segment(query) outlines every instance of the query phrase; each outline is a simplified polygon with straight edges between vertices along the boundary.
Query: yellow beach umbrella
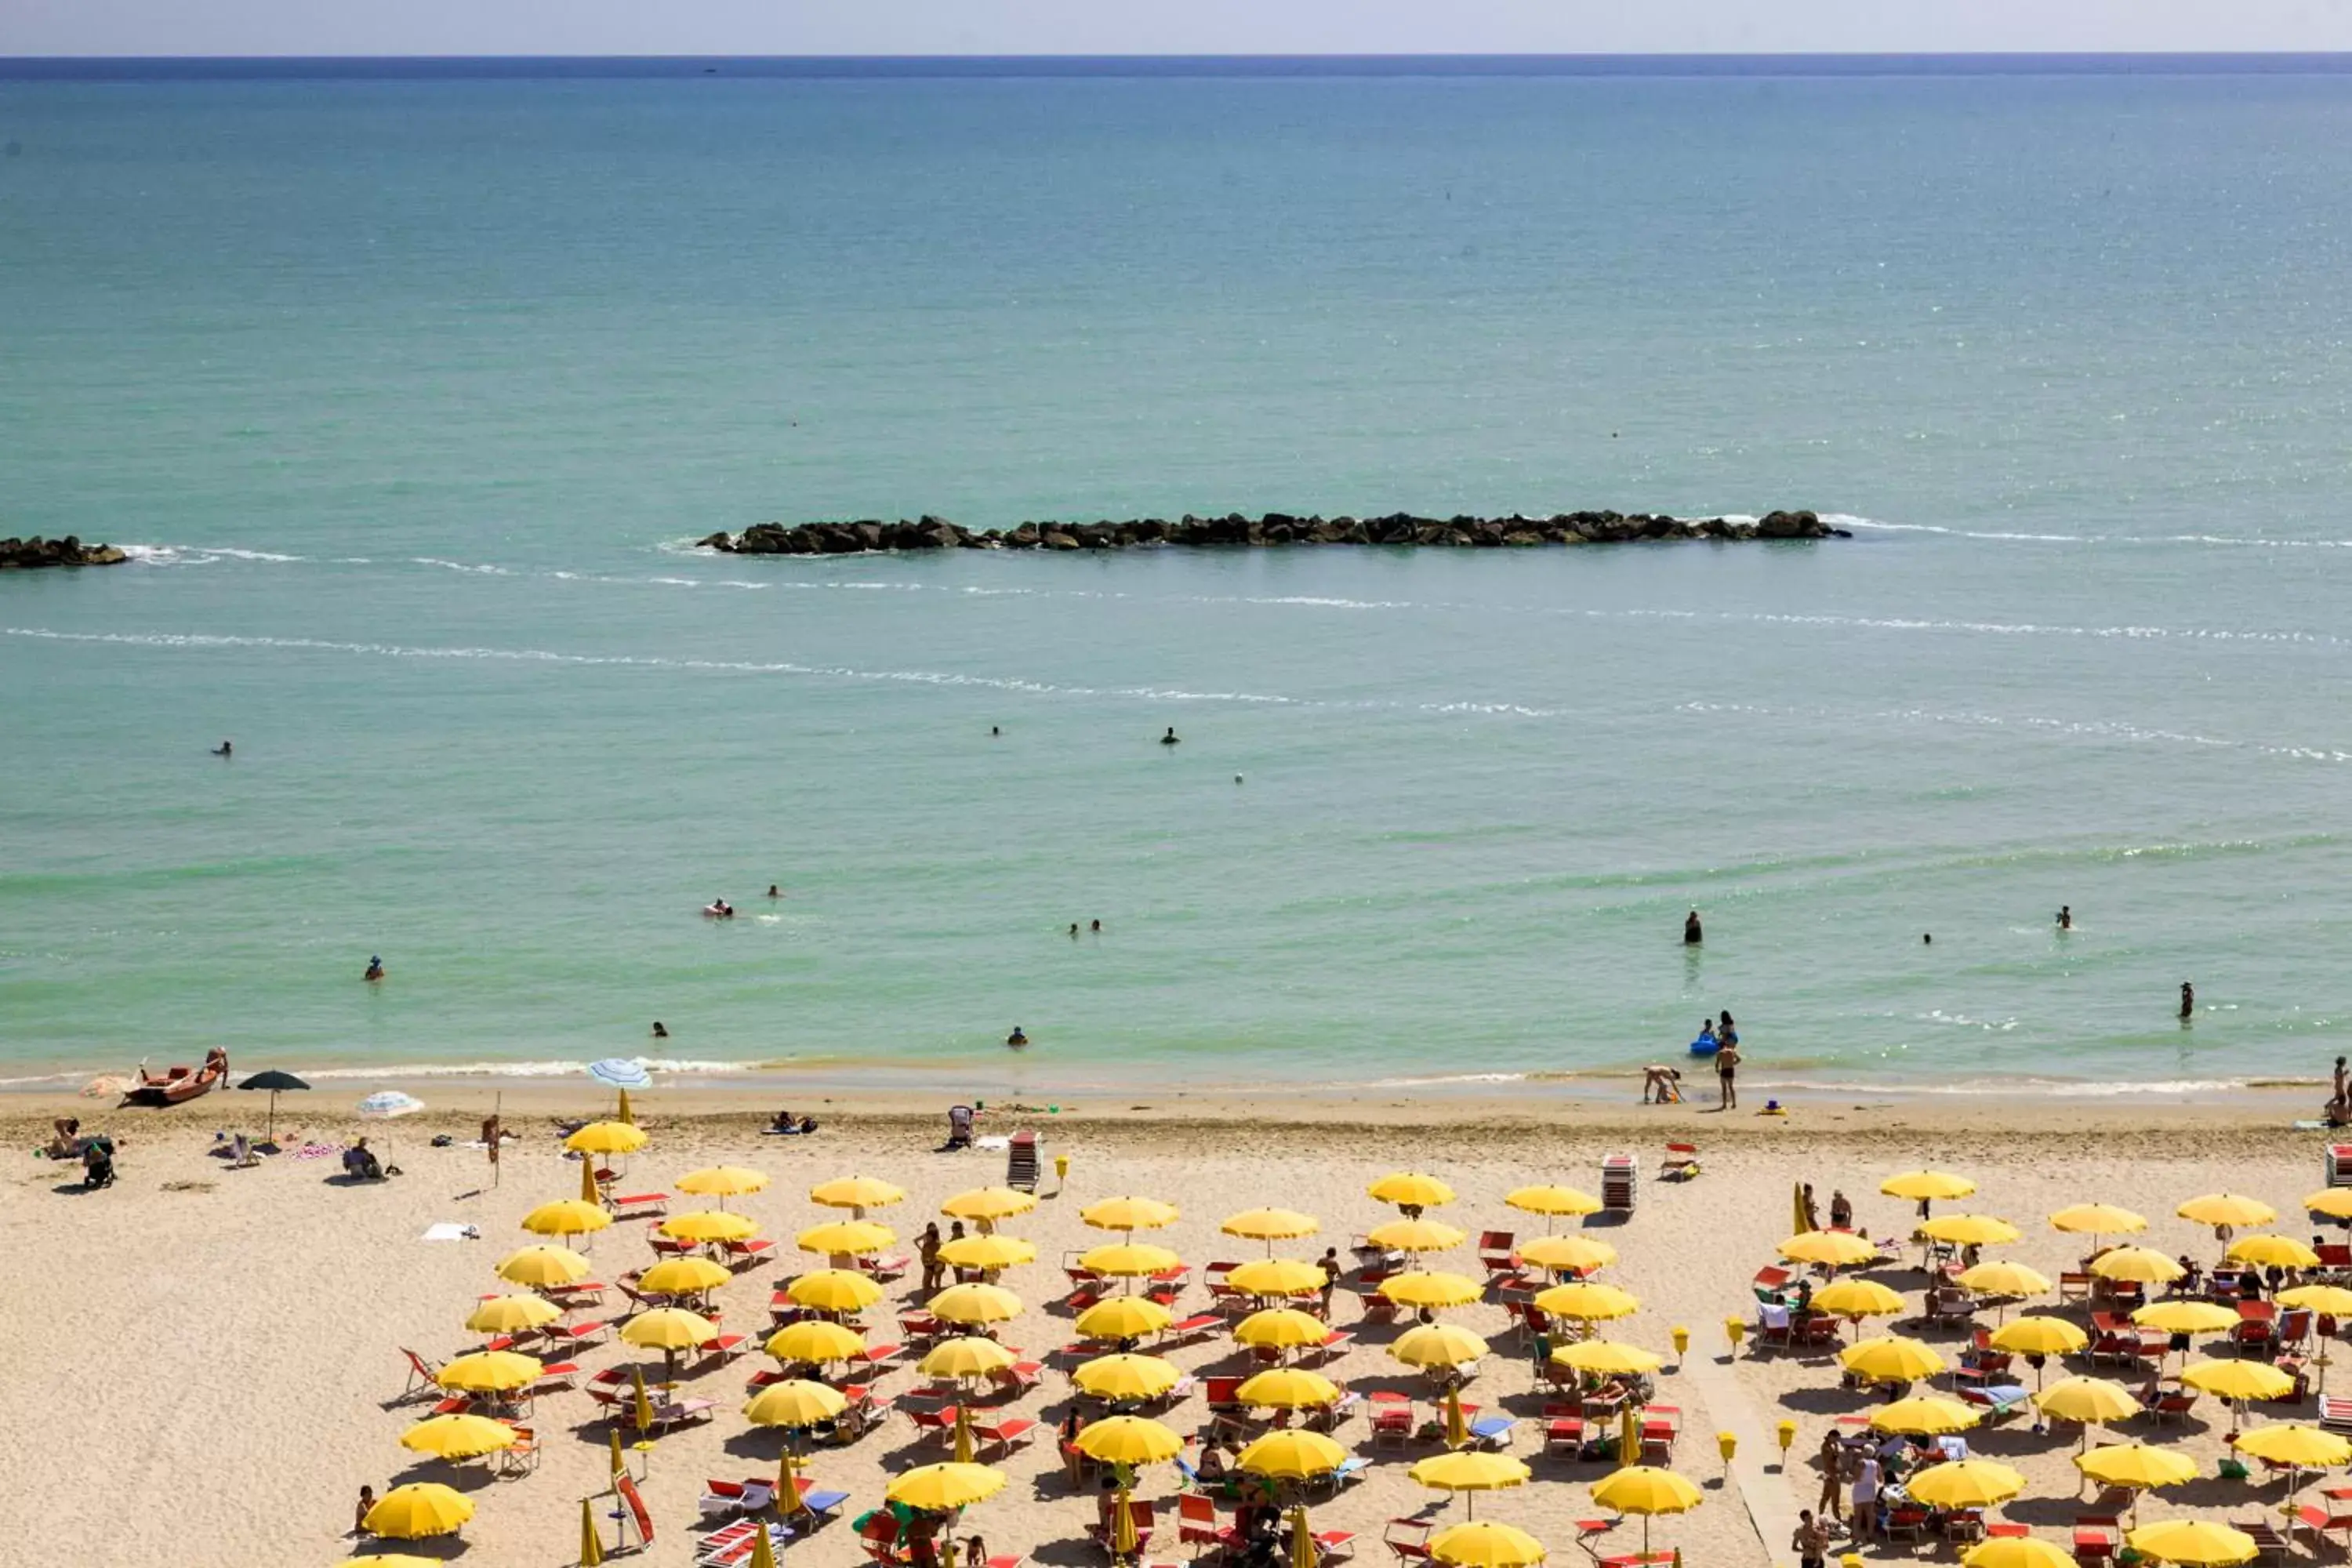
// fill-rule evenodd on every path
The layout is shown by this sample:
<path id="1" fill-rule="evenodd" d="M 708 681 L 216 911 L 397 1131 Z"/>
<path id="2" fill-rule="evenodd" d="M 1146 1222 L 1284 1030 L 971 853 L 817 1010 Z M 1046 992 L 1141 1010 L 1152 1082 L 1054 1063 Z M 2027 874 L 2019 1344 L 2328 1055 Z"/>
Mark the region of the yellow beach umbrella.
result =
<path id="1" fill-rule="evenodd" d="M 1097 1357 L 1078 1365 L 1071 1373 L 1071 1383 L 1084 1393 L 1112 1402 L 1130 1402 L 1158 1398 L 1174 1387 L 1183 1375 L 1173 1363 L 1156 1356 L 1127 1353 Z"/>
<path id="2" fill-rule="evenodd" d="M 1399 1336 L 1389 1347 L 1391 1357 L 1403 1364 L 1424 1368 L 1458 1366 L 1481 1359 L 1490 1352 L 1486 1339 L 1454 1323 L 1436 1322 L 1413 1327 Z"/>
<path id="3" fill-rule="evenodd" d="M 644 1270 L 637 1287 L 641 1294 L 668 1296 L 700 1293 L 731 1281 L 733 1274 L 724 1267 L 701 1257 L 686 1257 L 665 1259 Z"/>
<path id="4" fill-rule="evenodd" d="M 2305 1423 L 2284 1423 L 2253 1428 L 2241 1433 L 2234 1446 L 2242 1452 L 2269 1463 L 2304 1469 L 2331 1468 L 2352 1462 L 2352 1443 L 2338 1435 Z"/>
<path id="5" fill-rule="evenodd" d="M 1583 1273 L 1614 1264 L 1619 1257 L 1615 1248 L 1604 1241 L 1572 1235 L 1533 1237 L 1517 1249 L 1522 1263 L 1553 1271 Z"/>
<path id="6" fill-rule="evenodd" d="M 894 1243 L 896 1235 L 887 1227 L 868 1220 L 852 1220 L 824 1223 L 803 1231 L 794 1237 L 798 1250 L 830 1257 L 851 1257 L 878 1253 Z"/>
<path id="7" fill-rule="evenodd" d="M 1296 1239 L 1320 1232 L 1319 1221 L 1313 1216 L 1297 1211 L 1276 1207 L 1264 1207 L 1244 1211 L 1227 1217 L 1219 1227 L 1223 1234 L 1271 1243 L 1276 1240 Z"/>
<path id="8" fill-rule="evenodd" d="M 2177 1261 L 2162 1252 L 2141 1247 L 2118 1247 L 2094 1258 L 2088 1266 L 2089 1272 L 2098 1277 L 2114 1280 L 2145 1283 L 2166 1283 L 2179 1277 L 2184 1270 Z"/>
<path id="9" fill-rule="evenodd" d="M 888 1500 L 928 1511 L 943 1512 L 968 1506 L 994 1495 L 1006 1485 L 1006 1477 L 1000 1471 L 978 1464 L 946 1462 L 916 1467 L 892 1479 L 884 1494 Z"/>
<path id="10" fill-rule="evenodd" d="M 1254 1312 L 1234 1326 L 1234 1338 L 1239 1343 L 1255 1348 L 1281 1350 L 1322 1344 L 1332 1331 L 1323 1321 L 1294 1309 L 1279 1308 Z"/>
<path id="11" fill-rule="evenodd" d="M 1915 1436 L 1943 1434 L 1963 1430 L 1977 1424 L 1977 1412 L 1953 1400 L 1933 1395 L 1908 1397 L 1873 1409 L 1868 1424 L 1875 1430 Z"/>
<path id="12" fill-rule="evenodd" d="M 951 1196 L 941 1205 L 940 1212 L 950 1217 L 988 1224 L 1033 1211 L 1038 1205 L 1034 1194 L 1003 1187 L 985 1187 L 967 1191 Z"/>
<path id="13" fill-rule="evenodd" d="M 881 1286 L 866 1275 L 848 1270 L 828 1268 L 814 1270 L 797 1277 L 785 1288 L 786 1298 L 794 1304 L 813 1310 L 845 1313 L 859 1312 L 883 1300 L 884 1293 Z"/>
<path id="14" fill-rule="evenodd" d="M 1637 1375 L 1654 1373 L 1664 1364 L 1662 1356 L 1630 1345 L 1601 1340 L 1589 1340 L 1554 1349 L 1549 1358 L 1555 1363 L 1580 1372 L 1601 1375 Z"/>
<path id="15" fill-rule="evenodd" d="M 446 1568 L 446 1559 L 429 1558 L 409 1553 L 369 1552 L 350 1558 L 336 1560 L 333 1568 Z M 602 1563 L 602 1556 L 592 1558 L 583 1554 L 580 1561 L 583 1568 Z"/>
<path id="16" fill-rule="evenodd" d="M 471 1331 L 493 1335 L 509 1334 L 535 1330 L 562 1316 L 562 1309 L 538 1295 L 504 1295 L 491 1298 L 479 1303 L 466 1320 L 465 1327 Z"/>
<path id="17" fill-rule="evenodd" d="M 415 1424 L 401 1434 L 400 1445 L 415 1452 L 446 1460 L 469 1459 L 512 1447 L 519 1437 L 514 1427 L 505 1423 L 469 1414 L 457 1414 L 430 1417 Z"/>
<path id="18" fill-rule="evenodd" d="M 1585 1321 L 1609 1321 L 1638 1311 L 1639 1299 L 1616 1287 L 1592 1282 L 1575 1282 L 1549 1288 L 1537 1295 L 1533 1304 L 1548 1314 Z"/>
<path id="19" fill-rule="evenodd" d="M 1106 1298 L 1078 1315 L 1073 1328 L 1081 1338 L 1104 1341 L 1129 1341 L 1165 1330 L 1174 1321 L 1168 1308 L 1144 1295 Z M 1318 1339 L 1328 1336 L 1328 1331 L 1317 1321 Z"/>
<path id="20" fill-rule="evenodd" d="M 1964 1214 L 1939 1216 L 1925 1221 L 1918 1229 L 1932 1239 L 1958 1246 L 1999 1246 L 2019 1241 L 2021 1232 L 2008 1221 L 1990 1215 Z"/>
<path id="21" fill-rule="evenodd" d="M 2338 1219 L 2352 1218 L 2352 1187 L 2329 1187 L 2309 1194 L 2302 1202 L 2302 1206 L 2310 1212 Z"/>
<path id="22" fill-rule="evenodd" d="M 1814 1294 L 1811 1304 L 1814 1310 L 1856 1321 L 1868 1316 L 1893 1315 L 1906 1310 L 1906 1301 L 1900 1294 L 1877 1281 L 1849 1278 L 1828 1284 Z"/>
<path id="23" fill-rule="evenodd" d="M 521 1227 L 535 1234 L 559 1236 L 583 1235 L 606 1228 L 613 1223 L 611 1215 L 600 1205 L 578 1199 L 567 1199 L 544 1204 L 530 1211 L 521 1220 Z"/>
<path id="24" fill-rule="evenodd" d="M 1704 1498 L 1698 1487 L 1670 1470 L 1643 1465 L 1628 1465 L 1592 1486 L 1591 1496 L 1596 1505 L 1624 1514 L 1636 1514 L 1643 1517 L 1643 1554 L 1649 1552 L 1649 1518 L 1654 1515 L 1682 1513 L 1700 1505 Z"/>
<path id="25" fill-rule="evenodd" d="M 509 1254 L 496 1265 L 497 1277 L 509 1283 L 542 1289 L 575 1284 L 587 1279 L 593 1267 L 583 1255 L 563 1247 L 540 1244 Z"/>
<path id="26" fill-rule="evenodd" d="M 2309 1268 L 2318 1266 L 2318 1256 L 2310 1247 L 2291 1237 L 2273 1234 L 2264 1234 L 2242 1237 L 2231 1243 L 2224 1255 L 2228 1261 L 2245 1266 Z"/>
<path id="27" fill-rule="evenodd" d="M 1178 1254 L 1167 1247 L 1143 1243 L 1127 1242 L 1103 1245 L 1090 1249 L 1079 1256 L 1079 1267 L 1097 1274 L 1112 1278 L 1138 1278 L 1150 1276 L 1177 1268 L 1181 1263 Z"/>
<path id="28" fill-rule="evenodd" d="M 2352 1289 L 2335 1285 L 2315 1284 L 2289 1288 L 2279 1292 L 2276 1299 L 2278 1305 L 2341 1318 L 2352 1315 Z"/>
<path id="29" fill-rule="evenodd" d="M 2024 1478 L 2018 1470 L 2002 1464 L 1979 1458 L 1932 1465 L 1916 1471 L 1905 1484 L 1907 1494 L 1915 1500 L 1941 1509 L 1979 1509 L 1997 1505 L 2016 1497 L 2024 1488 Z"/>
<path id="30" fill-rule="evenodd" d="M 796 1429 L 807 1428 L 835 1418 L 846 1409 L 846 1397 L 832 1386 L 810 1380 L 795 1379 L 769 1384 L 743 1405 L 743 1415 L 755 1426 Z"/>
<path id="31" fill-rule="evenodd" d="M 2250 1534 L 2214 1521 L 2177 1520 L 2151 1524 L 2129 1531 L 2126 1542 L 2142 1556 L 2198 1568 L 2221 1568 L 2249 1561 L 2258 1553 L 2258 1544 Z"/>
<path id="32" fill-rule="evenodd" d="M 442 1388 L 467 1393 L 506 1393 L 523 1388 L 539 1380 L 544 1365 L 538 1358 L 512 1352 L 478 1352 L 455 1358 L 444 1365 L 435 1379 Z"/>
<path id="33" fill-rule="evenodd" d="M 1249 1444 L 1237 1458 L 1236 1464 L 1244 1472 L 1273 1479 L 1305 1479 L 1332 1473 L 1346 1460 L 1346 1450 L 1331 1437 L 1309 1430 L 1286 1428 L 1267 1433 Z"/>
<path id="34" fill-rule="evenodd" d="M 425 1482 L 406 1484 L 392 1489 L 377 1500 L 363 1518 L 362 1526 L 369 1534 L 394 1539 L 416 1539 L 454 1533 L 475 1514 L 472 1500 L 444 1484 Z"/>
<path id="35" fill-rule="evenodd" d="M 1442 1205 L 1453 1202 L 1456 1194 L 1449 1185 L 1435 1177 L 1415 1173 L 1394 1173 L 1381 1178 L 1370 1186 L 1367 1194 L 1376 1201 L 1403 1207 L 1425 1208 Z"/>
<path id="36" fill-rule="evenodd" d="M 1299 1260 L 1270 1258 L 1244 1262 L 1229 1272 L 1226 1281 L 1231 1289 L 1251 1296 L 1295 1296 L 1318 1293 L 1328 1281 L 1320 1266 Z"/>
<path id="37" fill-rule="evenodd" d="M 2099 1203 L 2085 1203 L 2068 1206 L 2053 1213 L 2049 1218 L 2053 1227 L 2063 1232 L 2095 1236 L 2131 1234 L 2145 1230 L 2147 1223 L 2145 1217 L 2131 1210 Z"/>
<path id="38" fill-rule="evenodd" d="M 864 1336 L 840 1324 L 822 1320 L 804 1320 L 781 1328 L 765 1342 L 766 1352 L 782 1363 L 826 1363 L 850 1360 L 865 1353 Z"/>
<path id="39" fill-rule="evenodd" d="M 1303 1368 L 1286 1367 L 1267 1370 L 1249 1377 L 1235 1389 L 1233 1398 L 1245 1405 L 1284 1408 L 1318 1408 L 1338 1403 L 1342 1392 L 1331 1380 L 1316 1372 Z"/>
<path id="40" fill-rule="evenodd" d="M 939 1258 L 951 1268 L 992 1272 L 1034 1262 L 1038 1255 L 1035 1246 L 1025 1239 L 996 1232 L 956 1237 L 940 1246 Z"/>
<path id="41" fill-rule="evenodd" d="M 1990 1338 L 1991 1348 L 2013 1354 L 2048 1356 L 2070 1354 L 2086 1348 L 2089 1337 L 2082 1328 L 2065 1320 L 2044 1316 L 2023 1316 L 1995 1330 Z"/>
<path id="42" fill-rule="evenodd" d="M 1975 1181 L 1963 1176 L 1929 1170 L 1916 1170 L 1900 1173 L 1884 1180 L 1879 1189 L 1882 1194 L 1916 1201 L 1950 1201 L 1972 1195 L 1978 1189 Z"/>
<path id="43" fill-rule="evenodd" d="M 1879 1256 L 1874 1245 L 1850 1233 L 1832 1231 L 1801 1232 L 1784 1240 L 1779 1247 L 1780 1255 L 1787 1260 L 1830 1267 L 1850 1267 L 1869 1261 Z"/>
<path id="44" fill-rule="evenodd" d="M 2077 1568 L 2072 1555 L 2045 1540 L 2029 1536 L 1994 1537 L 1969 1548 L 1960 1560 L 1964 1568 Z"/>
<path id="45" fill-rule="evenodd" d="M 2277 1218 L 2275 1208 L 2259 1200 L 2228 1193 L 2217 1193 L 2194 1198 L 2183 1203 L 2176 1211 L 2179 1216 L 2201 1225 L 2239 1227 L 2269 1225 Z"/>
<path id="46" fill-rule="evenodd" d="M 1024 1308 L 1018 1296 L 1000 1287 L 978 1283 L 967 1283 L 950 1287 L 934 1295 L 926 1306 L 930 1315 L 940 1321 L 967 1326 L 1008 1321 L 1020 1315 Z"/>
<path id="47" fill-rule="evenodd" d="M 1843 1368 L 1866 1380 L 1886 1382 L 1910 1382 L 1934 1376 L 1944 1370 L 1946 1363 L 1937 1352 L 1919 1341 L 1905 1336 L 1886 1336 L 1862 1341 L 1840 1352 L 1839 1359 Z"/>
<path id="48" fill-rule="evenodd" d="M 1373 1245 L 1386 1250 L 1413 1253 L 1444 1251 L 1460 1247 L 1466 1239 L 1465 1233 L 1444 1223 L 1424 1219 L 1398 1219 L 1377 1226 L 1367 1234 L 1366 1239 Z"/>
<path id="49" fill-rule="evenodd" d="M 1130 1232 L 1139 1229 L 1160 1229 L 1175 1223 L 1180 1215 L 1176 1206 L 1152 1198 L 1129 1195 L 1108 1198 L 1086 1206 L 1080 1213 L 1082 1222 L 1094 1228 Z"/>
<path id="50" fill-rule="evenodd" d="M 810 1202 L 822 1206 L 845 1208 L 862 1213 L 865 1209 L 889 1206 L 902 1202 L 908 1196 L 904 1189 L 886 1181 L 864 1175 L 851 1175 L 818 1184 L 808 1194 Z"/>
<path id="51" fill-rule="evenodd" d="M 961 1336 L 940 1340 L 922 1357 L 918 1368 L 924 1375 L 936 1379 L 977 1378 L 1001 1372 L 1013 1365 L 1014 1358 L 1011 1352 L 992 1340 L 976 1336 Z"/>
<path id="52" fill-rule="evenodd" d="M 1432 1558 L 1453 1568 L 1533 1568 L 1545 1561 L 1546 1552 L 1540 1542 L 1526 1531 L 1507 1524 L 1470 1521 L 1437 1532 L 1429 1539 L 1426 1548 Z"/>
<path id="53" fill-rule="evenodd" d="M 1504 1203 L 1515 1209 L 1552 1218 L 1582 1215 L 1599 1212 L 1602 1205 L 1598 1198 L 1575 1188 L 1554 1184 L 1539 1184 L 1521 1187 L 1506 1195 Z"/>
<path id="54" fill-rule="evenodd" d="M 636 1152 L 646 1144 L 648 1137 L 643 1131 L 628 1123 L 617 1121 L 599 1121 L 586 1124 L 569 1135 L 563 1142 L 566 1150 L 585 1154 L 625 1154 Z"/>
<path id="55" fill-rule="evenodd" d="M 2142 1407 L 2128 1389 L 2111 1380 L 2088 1377 L 2068 1377 L 2050 1385 L 2032 1397 L 2032 1403 L 2047 1416 L 2090 1426 L 2128 1419 L 2142 1414 Z"/>
<path id="56" fill-rule="evenodd" d="M 693 1211 L 667 1218 L 656 1227 L 658 1233 L 670 1239 L 698 1244 L 709 1244 L 745 1240 L 757 1234 L 760 1228 L 758 1223 L 744 1215 L 722 1211 Z"/>
<path id="57" fill-rule="evenodd" d="M 1161 1422 L 1136 1415 L 1115 1415 L 1091 1423 L 1081 1430 L 1074 1444 L 1082 1453 L 1102 1464 L 1133 1467 L 1171 1459 L 1182 1451 L 1185 1440 Z"/>
<path id="58" fill-rule="evenodd" d="M 1409 1471 L 1412 1479 L 1426 1488 L 1465 1494 L 1465 1499 L 1475 1497 L 1475 1492 L 1510 1489 L 1523 1485 L 1531 1478 L 1528 1467 L 1522 1461 L 1505 1454 L 1471 1450 L 1463 1450 L 1433 1456 L 1415 1463 Z M 1475 1507 L 1465 1500 L 1466 1517 L 1475 1517 Z"/>
<path id="59" fill-rule="evenodd" d="M 718 1337 L 718 1329 L 709 1320 L 696 1313 L 677 1308 L 661 1308 L 641 1313 L 628 1321 L 621 1329 L 620 1337 L 625 1343 L 642 1348 L 659 1349 L 672 1353 L 702 1345 Z"/>
<path id="60" fill-rule="evenodd" d="M 1444 1271 L 1411 1271 L 1393 1275 L 1377 1288 L 1381 1297 L 1401 1306 L 1433 1309 L 1465 1306 L 1479 1300 L 1485 1290 L 1479 1283 L 1463 1275 Z"/>
<path id="61" fill-rule="evenodd" d="M 2184 1299 L 2156 1302 L 2135 1310 L 2130 1317 L 2135 1325 L 2155 1329 L 2168 1334 L 2198 1335 L 2233 1331 L 2241 1321 L 2238 1312 L 2209 1301 Z"/>
<path id="62" fill-rule="evenodd" d="M 679 1179 L 677 1184 L 679 1191 L 695 1195 L 724 1198 L 763 1191 L 770 1184 L 766 1173 L 745 1167 L 720 1165 L 693 1171 Z"/>
<path id="63" fill-rule="evenodd" d="M 2295 1384 L 2292 1377 L 2269 1363 L 2245 1360 L 2200 1362 L 2187 1366 L 2180 1374 L 2181 1383 L 2230 1402 L 2280 1399 L 2291 1392 Z"/>
<path id="64" fill-rule="evenodd" d="M 1956 1279 L 1961 1288 L 1979 1295 L 2012 1299 L 2050 1293 L 2053 1287 L 2047 1277 L 2024 1265 L 2004 1260 L 1982 1262 L 1960 1273 Z"/>

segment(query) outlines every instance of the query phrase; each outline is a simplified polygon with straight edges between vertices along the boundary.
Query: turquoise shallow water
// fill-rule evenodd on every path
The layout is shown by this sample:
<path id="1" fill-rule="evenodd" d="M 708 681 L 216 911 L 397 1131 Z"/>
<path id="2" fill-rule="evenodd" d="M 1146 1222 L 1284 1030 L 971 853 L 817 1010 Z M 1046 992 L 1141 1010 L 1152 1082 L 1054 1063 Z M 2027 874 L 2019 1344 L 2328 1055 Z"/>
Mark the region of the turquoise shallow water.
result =
<path id="1" fill-rule="evenodd" d="M 0 1079 L 195 1058 L 209 1042 L 295 1068 L 535 1067 L 638 1050 L 659 1016 L 682 1064 L 794 1063 L 893 1081 L 1372 1080 L 1611 1068 L 1679 1051 L 1702 1009 L 1735 1011 L 1759 1080 L 1966 1086 L 2029 1076 L 2095 1088 L 2319 1072 L 2346 1034 L 2348 467 L 2352 81 L 2338 78 L 0 82 L 0 532 L 73 532 L 149 547 L 135 566 L 0 579 Z M 1610 505 L 1703 513 L 1806 504 L 1858 520 L 1850 542 L 1596 551 L 724 560 L 686 542 L 765 518 L 941 512 L 966 523 L 1239 509 L 1498 510 Z M 1014 1070 L 995 1043 L 1017 1021 L 1037 1043 Z M 1692 902 L 1709 918 L 1703 956 L 1676 940 Z M 694 911 L 718 893 L 746 915 L 721 928 Z M 2170 1016 L 2182 978 L 2204 1004 L 2188 1028 Z"/>

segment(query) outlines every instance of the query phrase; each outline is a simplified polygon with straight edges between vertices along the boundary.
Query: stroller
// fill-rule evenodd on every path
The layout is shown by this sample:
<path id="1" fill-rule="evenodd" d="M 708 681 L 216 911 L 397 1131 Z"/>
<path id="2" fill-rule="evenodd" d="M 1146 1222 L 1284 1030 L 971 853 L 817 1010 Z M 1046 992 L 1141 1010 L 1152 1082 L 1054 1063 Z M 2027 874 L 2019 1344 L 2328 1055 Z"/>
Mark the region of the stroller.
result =
<path id="1" fill-rule="evenodd" d="M 84 1140 L 82 1153 L 85 1173 L 82 1187 L 86 1192 L 115 1184 L 114 1148 L 110 1137 L 99 1133 Z"/>

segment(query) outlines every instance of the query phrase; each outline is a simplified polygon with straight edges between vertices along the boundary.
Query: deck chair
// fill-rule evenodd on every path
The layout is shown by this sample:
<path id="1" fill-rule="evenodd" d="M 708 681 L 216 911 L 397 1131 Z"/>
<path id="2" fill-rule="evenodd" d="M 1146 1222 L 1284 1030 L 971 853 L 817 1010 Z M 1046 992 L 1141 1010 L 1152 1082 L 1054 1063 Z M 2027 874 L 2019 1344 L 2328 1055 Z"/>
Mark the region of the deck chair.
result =
<path id="1" fill-rule="evenodd" d="M 1478 1239 L 1478 1260 L 1490 1280 L 1516 1273 L 1517 1268 L 1515 1254 L 1515 1233 L 1490 1229 L 1481 1234 Z"/>
<path id="2" fill-rule="evenodd" d="M 1693 1143 L 1668 1142 L 1660 1171 L 1660 1178 L 1669 1180 L 1688 1180 L 1701 1173 L 1697 1147 Z"/>
<path id="3" fill-rule="evenodd" d="M 1179 1545 L 1192 1547 L 1196 1557 L 1203 1548 L 1222 1552 L 1237 1543 L 1238 1534 L 1234 1527 L 1221 1523 L 1213 1500 L 1204 1495 L 1188 1493 L 1179 1497 Z"/>
<path id="4" fill-rule="evenodd" d="M 1008 1147 L 1006 1185 L 1013 1190 L 1034 1194 L 1040 1179 L 1038 1152 L 1035 1132 L 1024 1131 L 1012 1135 Z"/>
<path id="5" fill-rule="evenodd" d="M 408 1367 L 406 1382 L 397 1402 L 404 1403 L 425 1392 L 437 1396 L 441 1391 L 436 1380 L 441 1364 L 404 1347 L 400 1352 L 406 1358 Z"/>
<path id="6" fill-rule="evenodd" d="M 1411 1568 L 1432 1560 L 1426 1545 L 1434 1525 L 1433 1521 L 1410 1518 L 1391 1518 L 1383 1529 L 1382 1542 L 1402 1568 Z"/>

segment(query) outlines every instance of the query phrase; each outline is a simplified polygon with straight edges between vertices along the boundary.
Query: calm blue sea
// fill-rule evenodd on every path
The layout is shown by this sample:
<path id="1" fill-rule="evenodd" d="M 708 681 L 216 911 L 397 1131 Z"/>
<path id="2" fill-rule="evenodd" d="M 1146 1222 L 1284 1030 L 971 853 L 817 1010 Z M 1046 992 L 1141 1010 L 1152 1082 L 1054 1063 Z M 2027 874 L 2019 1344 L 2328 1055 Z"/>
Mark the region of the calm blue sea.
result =
<path id="1" fill-rule="evenodd" d="M 1974 1087 L 2027 1078 L 2095 1089 L 2322 1072 L 2350 1034 L 2352 644 L 2352 79 L 2329 60 L 1863 70 L 1073 70 L 34 69 L 0 79 L 0 529 L 137 544 L 132 566 L 0 578 L 0 1079 L 74 1078 L 230 1044 L 241 1062 L 362 1074 L 471 1064 L 524 1072 L 652 1048 L 677 1065 L 906 1083 L 1368 1081 L 1624 1068 L 1680 1053 L 1702 1012 L 1734 1011 L 1759 1082 Z M 1599 505 L 1705 515 L 1805 505 L 1851 520 L 1855 539 L 1811 546 L 738 560 L 690 541 L 761 520 L 940 513 L 967 524 L 1246 510 L 1542 511 Z"/>

